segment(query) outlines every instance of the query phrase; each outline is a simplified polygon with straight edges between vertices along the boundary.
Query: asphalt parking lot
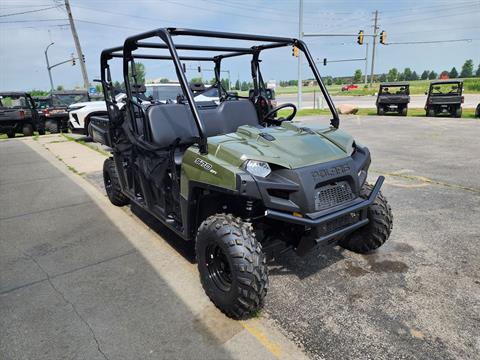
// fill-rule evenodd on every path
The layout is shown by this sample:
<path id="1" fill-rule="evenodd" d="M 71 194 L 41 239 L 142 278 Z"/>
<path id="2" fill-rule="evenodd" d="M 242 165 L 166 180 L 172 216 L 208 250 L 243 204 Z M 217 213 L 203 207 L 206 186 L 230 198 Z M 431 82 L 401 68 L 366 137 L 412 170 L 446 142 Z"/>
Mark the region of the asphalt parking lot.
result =
<path id="1" fill-rule="evenodd" d="M 480 352 L 480 224 L 480 161 L 478 157 L 478 137 L 480 133 L 480 122 L 473 120 L 442 118 L 359 117 L 349 116 L 342 119 L 341 128 L 351 133 L 359 143 L 369 146 L 372 156 L 370 180 L 381 174 L 387 176 L 383 191 L 392 206 L 394 214 L 394 230 L 388 242 L 376 253 L 362 256 L 336 248 L 319 248 L 301 259 L 292 253 L 271 263 L 269 267 L 271 285 L 262 317 L 272 320 L 282 332 L 304 348 L 308 355 L 315 359 L 477 359 Z M 113 261 L 103 265 L 108 274 L 119 274 L 112 277 L 91 273 L 84 278 L 77 274 L 69 275 L 67 266 L 53 281 L 60 291 L 68 290 L 76 280 L 83 282 L 69 291 L 67 299 L 78 299 L 78 312 L 93 323 L 101 349 L 118 357 L 122 350 L 134 356 L 141 346 L 115 349 L 114 343 L 104 342 L 113 331 L 115 336 L 123 335 L 117 326 L 127 326 L 129 314 L 119 313 L 119 309 L 133 309 L 139 294 L 151 297 L 165 296 L 177 302 L 183 288 L 172 292 L 150 269 L 155 263 L 146 264 L 121 237 L 109 257 L 121 256 L 132 263 L 139 262 L 146 276 L 121 272 L 121 267 Z M 63 259 L 54 257 L 58 247 L 75 259 L 80 257 L 68 252 L 78 243 L 92 257 L 105 247 L 100 240 L 76 239 L 63 244 L 59 239 L 70 235 L 65 229 L 58 233 L 54 248 L 28 248 L 29 233 L 20 235 L 17 247 L 30 249 L 22 263 L 1 281 L 18 282 L 18 274 L 30 274 L 29 282 L 40 281 L 43 277 L 27 256 L 38 257 L 45 269 Z M 55 297 L 51 289 L 39 282 L 36 288 L 25 287 L 21 296 L 2 298 L 4 314 L 15 313 L 16 304 L 30 305 L 29 291 L 45 292 L 44 303 L 30 304 L 50 310 Z M 10 315 L 3 320 L 2 328 L 11 327 L 21 320 L 32 321 L 32 331 L 42 331 L 46 320 L 28 312 L 23 319 Z M 219 358 L 231 356 L 232 346 L 221 350 L 210 346 L 185 348 L 184 356 L 204 353 Z M 145 334 L 155 329 L 155 320 L 176 322 L 175 316 L 165 314 L 151 318 L 145 315 Z M 75 347 L 76 352 L 86 349 L 98 355 L 88 328 L 83 328 L 84 341 Z M 101 306 L 91 307 L 89 295 L 111 300 L 118 291 L 127 291 L 119 299 Z M 5 195 L 1 203 L 8 203 L 6 217 L 18 215 L 18 201 Z M 99 169 L 83 175 L 103 193 Z M 55 227 L 65 219 L 83 215 L 60 211 L 48 225 Z M 68 336 L 65 325 L 57 327 L 52 319 L 52 336 Z M 148 336 L 140 344 L 156 351 L 161 348 L 154 343 L 154 336 Z M 148 288 L 157 286 L 163 291 L 141 288 L 125 289 L 133 282 L 146 282 Z M 82 203 L 82 193 L 71 193 L 71 201 Z M 179 240 L 166 233 L 161 234 L 169 243 L 176 244 Z M 68 306 L 60 304 L 65 313 L 78 321 Z M 87 209 L 84 214 L 91 219 L 101 215 Z M 21 336 L 21 332 L 9 332 L 9 341 Z M 67 199 L 47 198 L 55 206 Z M 80 286 L 91 287 L 92 294 L 83 294 Z M 6 220 L 12 230 L 18 225 L 12 220 Z M 177 252 L 188 259 L 189 249 Z M 113 288 L 107 295 L 103 295 L 102 287 Z M 104 227 L 91 229 L 98 236 Z M 174 342 L 179 346 L 185 339 L 181 336 Z M 11 179 L 2 179 L 11 183 L 16 180 L 14 173 Z M 201 338 L 195 338 L 194 344 L 202 344 Z M 180 301 L 180 310 L 189 311 Z M 142 301 L 141 306 L 148 310 L 149 305 Z M 180 320 L 188 324 L 187 314 Z M 69 220 L 68 225 L 75 227 L 75 221 Z M 22 206 L 31 206 L 27 198 Z M 106 315 L 120 317 L 114 321 Z M 56 176 L 47 172 L 43 177 Z M 178 314 L 171 306 L 172 314 Z M 36 229 L 31 225 L 30 233 Z"/>

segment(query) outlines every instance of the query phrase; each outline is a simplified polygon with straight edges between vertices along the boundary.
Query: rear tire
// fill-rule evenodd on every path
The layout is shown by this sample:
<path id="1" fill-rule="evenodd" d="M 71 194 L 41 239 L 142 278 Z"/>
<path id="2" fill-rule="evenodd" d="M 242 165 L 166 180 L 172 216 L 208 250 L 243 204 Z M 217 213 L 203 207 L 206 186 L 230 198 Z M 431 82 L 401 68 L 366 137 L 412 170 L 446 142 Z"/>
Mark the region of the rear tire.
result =
<path id="1" fill-rule="evenodd" d="M 34 130 L 32 125 L 30 124 L 25 124 L 22 129 L 23 135 L 26 137 L 30 137 L 34 134 Z"/>
<path id="2" fill-rule="evenodd" d="M 383 116 L 385 113 L 385 111 L 383 107 L 379 106 L 378 108 L 377 106 L 377 115 Z"/>
<path id="3" fill-rule="evenodd" d="M 45 129 L 51 133 L 59 133 L 59 129 L 58 122 L 51 120 L 47 120 L 45 124 Z"/>
<path id="4" fill-rule="evenodd" d="M 436 113 L 434 109 L 428 109 L 427 112 L 427 116 L 430 117 L 435 117 L 436 115 Z"/>
<path id="5" fill-rule="evenodd" d="M 455 113 L 455 117 L 457 118 L 461 118 L 462 114 L 462 109 L 463 108 L 459 107 L 457 109 L 456 107 Z"/>
<path id="6" fill-rule="evenodd" d="M 367 253 L 376 249 L 383 245 L 390 236 L 393 226 L 393 216 L 392 211 L 385 197 L 380 192 L 374 202 L 367 210 L 367 216 L 369 220 L 369 223 L 363 227 L 357 230 L 340 241 L 339 245 L 354 252 L 361 253 Z M 365 184 L 362 188 L 360 195 L 363 198 L 367 198 L 374 186 L 367 184 Z"/>
<path id="7" fill-rule="evenodd" d="M 480 103 L 479 103 L 476 108 L 475 115 L 475 117 L 480 118 Z"/>
<path id="8" fill-rule="evenodd" d="M 218 308 L 228 316 L 237 319 L 245 318 L 261 308 L 268 289 L 268 271 L 265 257 L 260 244 L 256 239 L 251 225 L 229 214 L 217 214 L 207 218 L 199 227 L 196 240 L 196 257 L 202 285 L 207 295 Z"/>
<path id="9" fill-rule="evenodd" d="M 399 112 L 400 115 L 403 116 L 407 116 L 408 111 L 408 107 L 406 104 L 404 107 L 403 106 Z"/>
<path id="10" fill-rule="evenodd" d="M 115 163 L 112 158 L 109 158 L 104 161 L 103 171 L 104 183 L 108 198 L 113 205 L 118 206 L 123 206 L 128 205 L 130 201 L 122 192 L 118 175 Z"/>
<path id="11" fill-rule="evenodd" d="M 7 137 L 10 138 L 15 138 L 16 134 L 15 130 L 12 130 L 7 132 Z"/>

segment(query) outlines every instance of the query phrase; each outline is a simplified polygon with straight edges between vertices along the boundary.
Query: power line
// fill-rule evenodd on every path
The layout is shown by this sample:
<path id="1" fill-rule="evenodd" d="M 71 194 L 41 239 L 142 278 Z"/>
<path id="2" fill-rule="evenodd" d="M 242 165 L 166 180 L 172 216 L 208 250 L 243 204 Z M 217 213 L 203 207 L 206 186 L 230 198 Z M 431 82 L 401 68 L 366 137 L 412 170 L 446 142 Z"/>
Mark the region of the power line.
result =
<path id="1" fill-rule="evenodd" d="M 41 22 L 60 21 L 64 21 L 69 19 L 61 18 L 59 19 L 45 19 L 27 20 L 23 20 L 5 21 L 1 21 L 0 24 L 16 23 L 20 23 L 37 22 Z"/>
<path id="2" fill-rule="evenodd" d="M 32 10 L 20 12 L 15 13 L 5 14 L 0 15 L 0 17 L 4 17 L 11 16 L 20 15 L 24 14 L 37 12 L 49 10 L 58 7 L 56 6 L 50 6 L 52 7 L 41 8 L 43 9 Z"/>
<path id="3" fill-rule="evenodd" d="M 393 42 L 387 43 L 384 45 L 397 45 L 416 44 L 424 44 L 443 43 L 462 42 L 470 42 L 473 40 L 471 39 L 455 39 L 451 40 L 443 40 L 423 41 L 419 41 L 399 42 Z"/>

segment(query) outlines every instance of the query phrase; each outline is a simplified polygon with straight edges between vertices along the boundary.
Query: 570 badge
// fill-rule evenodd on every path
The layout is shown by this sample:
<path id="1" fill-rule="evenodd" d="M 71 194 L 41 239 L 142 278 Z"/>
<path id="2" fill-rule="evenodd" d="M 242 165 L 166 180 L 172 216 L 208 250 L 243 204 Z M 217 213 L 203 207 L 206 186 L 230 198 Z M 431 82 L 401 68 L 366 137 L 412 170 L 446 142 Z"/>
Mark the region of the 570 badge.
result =
<path id="1" fill-rule="evenodd" d="M 196 158 L 194 161 L 194 163 L 200 166 L 211 173 L 215 175 L 217 174 L 217 171 L 214 170 L 212 164 L 211 164 L 200 158 Z"/>

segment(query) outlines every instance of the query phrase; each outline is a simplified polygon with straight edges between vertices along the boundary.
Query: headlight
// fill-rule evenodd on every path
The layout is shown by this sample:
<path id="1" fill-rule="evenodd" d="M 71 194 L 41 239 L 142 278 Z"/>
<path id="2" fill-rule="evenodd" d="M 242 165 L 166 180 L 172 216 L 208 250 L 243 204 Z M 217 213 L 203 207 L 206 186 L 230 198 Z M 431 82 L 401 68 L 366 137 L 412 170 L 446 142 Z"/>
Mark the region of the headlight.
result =
<path id="1" fill-rule="evenodd" d="M 69 111 L 73 111 L 78 110 L 84 107 L 84 105 L 82 106 L 69 106 L 67 110 Z"/>
<path id="2" fill-rule="evenodd" d="M 268 163 L 260 161 L 254 160 L 247 160 L 245 167 L 246 171 L 255 176 L 264 177 L 268 176 L 271 172 L 271 169 Z"/>

